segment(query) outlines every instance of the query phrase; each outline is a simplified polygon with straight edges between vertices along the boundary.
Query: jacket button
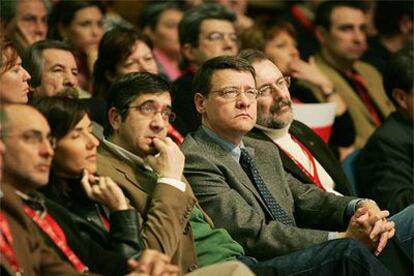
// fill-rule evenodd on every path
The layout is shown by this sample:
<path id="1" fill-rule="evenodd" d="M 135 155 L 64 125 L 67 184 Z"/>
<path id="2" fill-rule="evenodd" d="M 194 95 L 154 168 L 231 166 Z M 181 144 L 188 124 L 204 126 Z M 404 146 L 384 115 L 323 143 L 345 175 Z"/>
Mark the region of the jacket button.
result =
<path id="1" fill-rule="evenodd" d="M 190 229 L 190 225 L 188 222 L 184 229 L 183 234 L 186 235 L 187 235 Z"/>
<path id="2" fill-rule="evenodd" d="M 197 269 L 198 267 L 198 266 L 194 264 L 192 265 L 188 268 L 188 271 L 191 272 Z"/>

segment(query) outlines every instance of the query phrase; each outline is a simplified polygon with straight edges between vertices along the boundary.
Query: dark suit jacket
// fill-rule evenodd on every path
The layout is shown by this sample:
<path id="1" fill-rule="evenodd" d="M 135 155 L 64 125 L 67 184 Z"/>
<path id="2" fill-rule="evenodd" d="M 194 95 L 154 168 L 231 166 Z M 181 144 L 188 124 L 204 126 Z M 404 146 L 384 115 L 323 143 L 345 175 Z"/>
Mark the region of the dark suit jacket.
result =
<path id="1" fill-rule="evenodd" d="M 312 185 L 304 185 L 290 175 L 284 172 L 277 148 L 270 142 L 245 137 L 243 141 L 247 149 L 251 154 L 265 183 L 274 197 L 291 218 L 295 220 L 298 225 L 308 227 L 307 229 L 285 225 L 275 220 L 266 206 L 255 187 L 241 167 L 230 154 L 212 140 L 200 127 L 195 133 L 187 136 L 181 148 L 186 156 L 185 175 L 191 184 L 196 195 L 201 205 L 213 220 L 216 226 L 227 229 L 232 237 L 245 248 L 246 254 L 262 260 L 292 252 L 327 240 L 328 232 L 314 229 L 343 229 L 346 225 L 344 215 L 346 207 L 351 198 L 345 197 L 340 197 L 322 191 Z"/>
<path id="2" fill-rule="evenodd" d="M 141 233 L 144 247 L 155 249 L 166 254 L 172 258 L 172 263 L 178 265 L 183 273 L 193 270 L 197 267 L 197 261 L 191 226 L 189 220 L 192 209 L 197 205 L 197 201 L 190 186 L 187 185 L 186 192 L 182 192 L 176 188 L 169 185 L 157 185 L 156 178 L 143 168 L 130 163 L 110 148 L 101 142 L 98 152 L 98 173 L 112 178 L 122 189 L 130 201 L 131 205 L 136 208 L 140 215 L 141 227 Z M 205 218 L 210 222 L 209 218 Z"/>
<path id="3" fill-rule="evenodd" d="M 102 246 L 89 238 L 82 235 L 80 230 L 72 219 L 70 213 L 64 208 L 58 204 L 46 198 L 45 201 L 46 210 L 62 229 L 65 234 L 68 245 L 90 270 L 92 272 L 110 276 L 115 275 L 123 275 L 128 272 L 127 263 L 126 265 L 127 258 L 121 256 L 111 251 L 104 250 Z M 48 235 L 39 229 L 44 238 L 45 242 L 51 247 L 60 255 L 62 259 L 68 261 L 66 256 L 62 252 L 55 244 Z"/>
<path id="4" fill-rule="evenodd" d="M 54 250 L 45 244 L 41 236 L 38 232 L 35 226 L 26 215 L 23 210 L 21 201 L 15 193 L 13 188 L 6 184 L 2 183 L 1 188 L 4 196 L 1 199 L 1 210 L 5 215 L 13 237 L 13 247 L 20 266 L 24 271 L 24 275 L 32 276 L 41 275 L 81 275 L 77 271 L 72 268 L 68 263 L 61 260 Z M 1 270 L 1 275 L 14 275 L 10 265 L 4 257 L 0 258 Z"/>
<path id="5" fill-rule="evenodd" d="M 333 154 L 330 149 L 322 139 L 317 134 L 304 124 L 298 121 L 294 120 L 289 128 L 289 132 L 305 146 L 306 146 L 315 158 L 332 178 L 335 184 L 335 190 L 344 195 L 353 195 L 350 184 L 343 171 L 340 163 Z M 285 171 L 291 174 L 300 181 L 305 184 L 312 183 L 312 180 L 308 178 L 296 164 L 289 157 L 284 151 L 279 151 L 280 155 Z M 258 128 L 254 128 L 248 135 L 250 137 L 261 140 L 272 142 L 274 146 L 276 146 L 271 139 Z"/>
<path id="6" fill-rule="evenodd" d="M 399 113 L 393 113 L 373 134 L 364 148 L 361 153 L 357 167 L 357 177 L 361 194 L 366 197 L 372 198 L 378 203 L 380 207 L 389 210 L 393 215 L 414 202 L 414 138 L 413 123 L 403 118 Z"/>

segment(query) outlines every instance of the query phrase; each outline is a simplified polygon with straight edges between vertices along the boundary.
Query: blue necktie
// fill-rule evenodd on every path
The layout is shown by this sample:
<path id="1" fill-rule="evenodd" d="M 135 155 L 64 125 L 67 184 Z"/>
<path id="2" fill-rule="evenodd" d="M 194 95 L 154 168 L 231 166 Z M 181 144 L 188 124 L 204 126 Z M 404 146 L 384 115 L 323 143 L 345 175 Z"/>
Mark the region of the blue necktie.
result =
<path id="1" fill-rule="evenodd" d="M 294 226 L 295 222 L 291 219 L 278 203 L 272 195 L 265 184 L 256 167 L 252 158 L 249 154 L 246 149 L 242 148 L 241 149 L 240 164 L 250 179 L 256 187 L 265 203 L 270 210 L 274 218 L 281 222 L 285 224 Z"/>

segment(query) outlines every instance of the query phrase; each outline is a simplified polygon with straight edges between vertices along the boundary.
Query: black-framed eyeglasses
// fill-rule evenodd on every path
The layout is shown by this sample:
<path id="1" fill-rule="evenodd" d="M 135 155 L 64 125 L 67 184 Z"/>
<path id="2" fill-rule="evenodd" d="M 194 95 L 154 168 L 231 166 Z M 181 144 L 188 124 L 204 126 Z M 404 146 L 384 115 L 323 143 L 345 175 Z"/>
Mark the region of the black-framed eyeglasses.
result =
<path id="1" fill-rule="evenodd" d="M 19 137 L 23 139 L 22 140 L 28 144 L 35 145 L 33 146 L 38 146 L 45 142 L 43 140 L 47 140 L 50 146 L 54 149 L 56 148 L 57 142 L 56 138 L 51 136 L 51 135 L 44 136 L 40 131 L 34 130 L 30 130 L 19 134 L 4 134 L 5 138 L 15 137 Z"/>
<path id="2" fill-rule="evenodd" d="M 160 110 L 157 104 L 151 101 L 147 102 L 142 103 L 144 104 L 132 106 L 128 106 L 127 109 L 132 109 L 130 108 L 136 109 L 143 115 L 149 117 L 153 117 L 158 113 L 160 113 L 164 121 L 167 121 L 172 122 L 176 119 L 176 115 L 171 109 L 171 107 L 163 108 L 165 109 Z"/>
<path id="3" fill-rule="evenodd" d="M 266 85 L 262 87 L 258 90 L 259 94 L 259 96 L 267 96 L 271 95 L 275 88 L 279 90 L 288 89 L 291 83 L 291 77 L 289 76 L 285 76 L 278 79 L 277 79 L 275 83 L 270 85 Z"/>
<path id="4" fill-rule="evenodd" d="M 237 88 L 230 87 L 232 88 L 225 88 L 223 89 L 210 91 L 210 94 L 214 93 L 217 94 L 224 99 L 233 101 L 237 99 L 242 93 L 247 97 L 249 101 L 251 101 L 255 100 L 258 96 L 258 92 L 257 90 L 253 88 L 247 89 L 243 91 Z"/>

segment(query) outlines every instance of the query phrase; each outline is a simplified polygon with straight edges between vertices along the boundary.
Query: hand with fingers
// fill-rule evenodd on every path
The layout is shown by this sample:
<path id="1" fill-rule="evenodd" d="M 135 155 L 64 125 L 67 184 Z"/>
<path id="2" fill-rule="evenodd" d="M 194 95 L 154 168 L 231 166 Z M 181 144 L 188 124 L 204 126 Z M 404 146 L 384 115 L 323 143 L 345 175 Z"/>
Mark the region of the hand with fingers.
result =
<path id="1" fill-rule="evenodd" d="M 178 267 L 174 265 L 170 264 L 170 258 L 166 255 L 159 252 L 155 250 L 149 249 L 145 249 L 142 253 L 138 260 L 132 259 L 129 260 L 128 263 L 130 269 L 134 271 L 127 275 L 130 276 L 141 276 L 145 275 L 152 276 L 177 276 L 181 274 Z"/>
<path id="2" fill-rule="evenodd" d="M 107 177 L 98 177 L 91 174 L 86 170 L 84 170 L 82 180 L 81 178 L 81 183 L 87 195 L 90 199 L 99 203 L 105 206 L 112 211 L 117 211 L 129 209 L 128 202 L 121 189 L 111 178 Z"/>
<path id="3" fill-rule="evenodd" d="M 363 200 L 359 205 L 356 214 L 360 210 L 366 210 L 367 214 L 368 215 L 366 219 L 358 219 L 357 222 L 364 226 L 370 234 L 370 238 L 377 241 L 375 252 L 376 255 L 379 255 L 385 247 L 389 239 L 393 237 L 395 233 L 395 223 L 386 220 L 389 215 L 389 212 L 385 210 L 380 210 L 378 206 L 374 201 L 368 200 Z"/>
<path id="4" fill-rule="evenodd" d="M 161 177 L 166 177 L 175 179 L 180 180 L 183 173 L 185 159 L 184 155 L 179 148 L 176 143 L 173 142 L 171 138 L 167 137 L 162 139 L 160 138 L 154 138 L 153 142 L 155 147 L 159 153 L 158 157 L 150 155 L 145 158 L 145 160 L 157 174 Z"/>

